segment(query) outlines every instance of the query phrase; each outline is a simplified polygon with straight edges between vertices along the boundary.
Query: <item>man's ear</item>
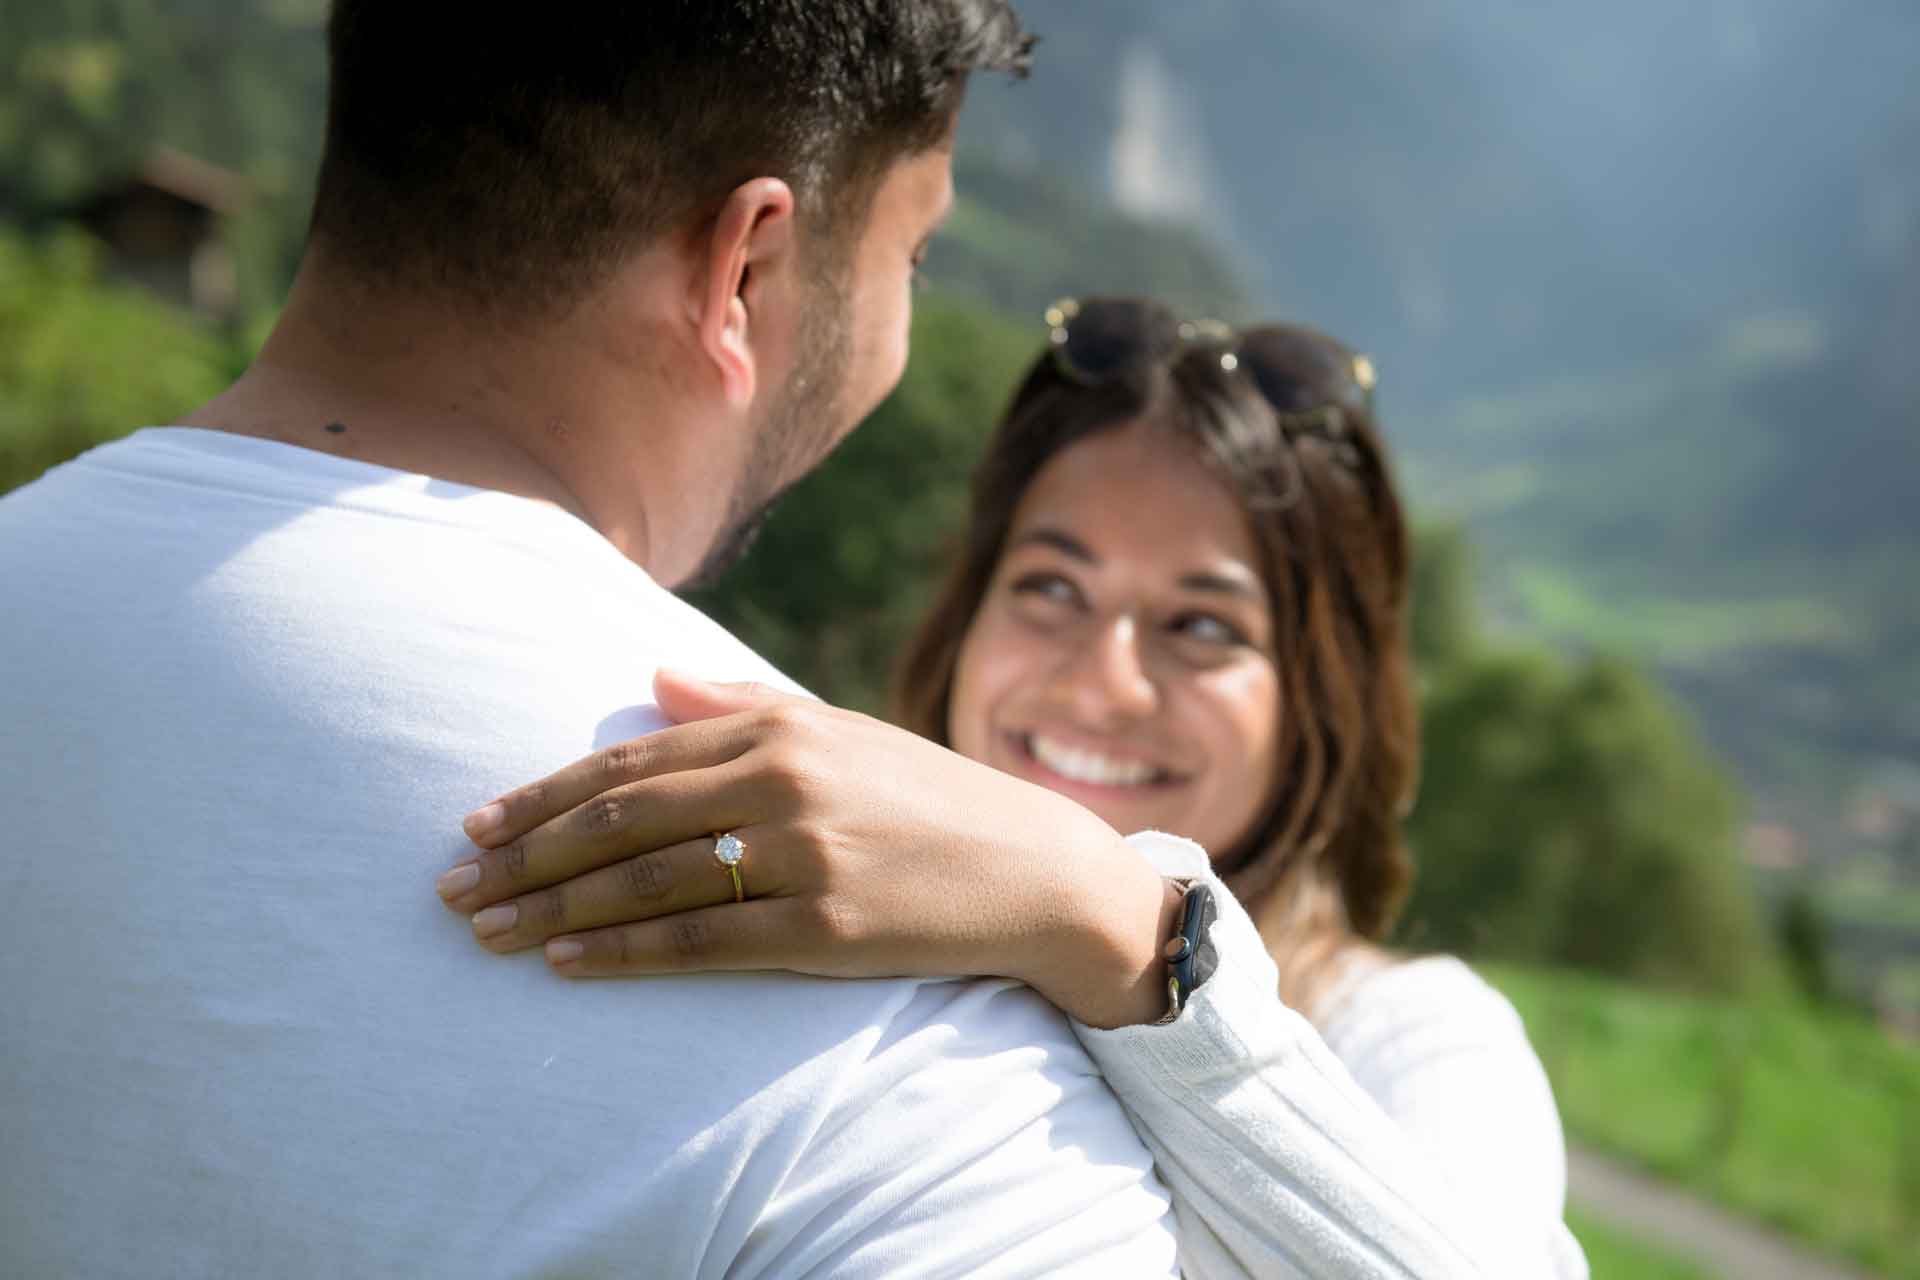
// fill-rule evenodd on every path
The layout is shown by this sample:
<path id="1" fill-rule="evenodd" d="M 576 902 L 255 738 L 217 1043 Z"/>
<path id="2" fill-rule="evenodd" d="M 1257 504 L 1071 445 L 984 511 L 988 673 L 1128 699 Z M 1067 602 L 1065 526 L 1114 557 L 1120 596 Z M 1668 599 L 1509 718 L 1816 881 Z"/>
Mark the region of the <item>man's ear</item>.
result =
<path id="1" fill-rule="evenodd" d="M 699 346 L 718 370 L 728 404 L 743 408 L 753 401 L 759 377 L 758 361 L 773 330 L 778 330 L 777 302 L 787 291 L 779 287 L 782 277 L 793 272 L 796 246 L 795 199 L 789 184 L 777 178 L 759 178 L 740 185 L 728 195 L 703 244 L 699 245 L 701 269 L 696 271 L 689 299 L 690 316 L 697 328 Z"/>

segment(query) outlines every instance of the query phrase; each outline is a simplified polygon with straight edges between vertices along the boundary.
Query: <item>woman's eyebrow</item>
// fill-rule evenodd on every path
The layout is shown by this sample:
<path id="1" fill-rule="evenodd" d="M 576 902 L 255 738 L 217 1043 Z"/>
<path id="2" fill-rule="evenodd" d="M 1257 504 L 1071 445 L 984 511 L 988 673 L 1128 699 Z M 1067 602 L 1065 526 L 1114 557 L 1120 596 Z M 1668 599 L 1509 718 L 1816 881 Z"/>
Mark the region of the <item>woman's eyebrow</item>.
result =
<path id="1" fill-rule="evenodd" d="M 1178 581 L 1182 589 L 1199 592 L 1231 595 L 1256 601 L 1263 599 L 1264 592 L 1258 582 L 1249 576 L 1237 572 L 1197 571 L 1182 576 Z"/>
<path id="2" fill-rule="evenodd" d="M 1099 563 L 1099 559 L 1083 542 L 1062 530 L 1049 526 L 1041 526 L 1026 532 L 1015 539 L 1011 546 L 1015 548 L 1035 543 L 1051 547 L 1070 558 L 1092 565 Z"/>

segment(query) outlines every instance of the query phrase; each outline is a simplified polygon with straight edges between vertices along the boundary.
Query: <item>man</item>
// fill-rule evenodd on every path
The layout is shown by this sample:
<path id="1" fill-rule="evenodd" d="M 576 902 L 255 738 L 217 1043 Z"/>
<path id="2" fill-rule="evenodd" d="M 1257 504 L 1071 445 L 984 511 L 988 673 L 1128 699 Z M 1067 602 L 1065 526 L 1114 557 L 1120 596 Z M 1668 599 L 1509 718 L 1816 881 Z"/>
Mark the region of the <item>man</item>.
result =
<path id="1" fill-rule="evenodd" d="M 459 847 L 458 816 L 509 785 L 658 724 L 646 706 L 655 667 L 773 680 L 759 660 L 665 591 L 718 565 L 772 497 L 816 463 L 896 382 L 905 359 L 911 267 L 949 205 L 952 124 L 970 71 L 1022 68 L 1028 44 L 1003 0 L 793 0 L 466 6 L 339 0 L 330 22 L 331 102 L 309 251 L 281 321 L 250 372 L 187 422 L 98 450 L 0 503 L 0 802 L 8 831 L 0 868 L 16 917 L 0 943 L 8 1047 L 0 1067 L 0 1272 L 9 1275 L 659 1275 L 1167 1274 L 1174 1259 L 1165 1197 L 1132 1130 L 1060 1019 L 1028 992 L 996 985 L 709 976 L 602 985 L 557 982 L 534 954 L 506 964 L 479 953 L 429 889 Z"/>

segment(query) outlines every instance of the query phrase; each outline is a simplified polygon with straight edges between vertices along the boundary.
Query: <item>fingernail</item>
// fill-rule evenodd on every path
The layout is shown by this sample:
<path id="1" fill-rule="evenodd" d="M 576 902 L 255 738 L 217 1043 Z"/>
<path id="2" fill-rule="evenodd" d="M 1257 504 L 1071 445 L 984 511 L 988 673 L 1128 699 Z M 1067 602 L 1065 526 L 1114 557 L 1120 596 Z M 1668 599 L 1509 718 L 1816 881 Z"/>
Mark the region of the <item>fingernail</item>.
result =
<path id="1" fill-rule="evenodd" d="M 584 955 L 585 949 L 584 944 L 570 938 L 551 939 L 545 946 L 546 958 L 551 965 L 563 966 L 576 962 Z"/>
<path id="2" fill-rule="evenodd" d="M 503 803 L 494 802 L 468 815 L 463 821 L 463 827 L 468 837 L 477 843 L 500 827 L 506 820 L 506 809 Z"/>
<path id="3" fill-rule="evenodd" d="M 480 939 L 488 939 L 509 931 L 515 924 L 518 917 L 517 905 L 510 903 L 486 908 L 472 917 L 472 925 L 475 936 Z"/>
<path id="4" fill-rule="evenodd" d="M 439 895 L 445 900 L 451 901 L 479 885 L 482 873 L 478 862 L 467 862 L 451 869 L 438 878 L 436 885 Z"/>

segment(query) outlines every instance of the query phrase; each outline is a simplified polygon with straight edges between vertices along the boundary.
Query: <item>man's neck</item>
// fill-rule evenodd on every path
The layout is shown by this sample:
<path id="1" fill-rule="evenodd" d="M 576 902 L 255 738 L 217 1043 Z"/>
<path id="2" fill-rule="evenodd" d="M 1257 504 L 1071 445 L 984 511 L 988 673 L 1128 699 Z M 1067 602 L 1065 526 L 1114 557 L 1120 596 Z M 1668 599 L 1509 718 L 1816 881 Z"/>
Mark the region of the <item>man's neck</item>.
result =
<path id="1" fill-rule="evenodd" d="M 508 334 L 474 322 L 440 303 L 374 295 L 310 267 L 303 269 L 279 321 L 255 362 L 229 390 L 180 423 L 280 441 L 331 454 L 550 503 L 583 518 L 631 559 L 667 582 L 678 576 L 673 547 L 653 537 L 649 517 L 658 509 L 672 510 L 672 493 L 690 488 L 674 471 L 677 453 L 670 411 L 637 362 L 608 356 L 605 343 Z M 636 420 L 658 429 L 637 442 Z"/>

